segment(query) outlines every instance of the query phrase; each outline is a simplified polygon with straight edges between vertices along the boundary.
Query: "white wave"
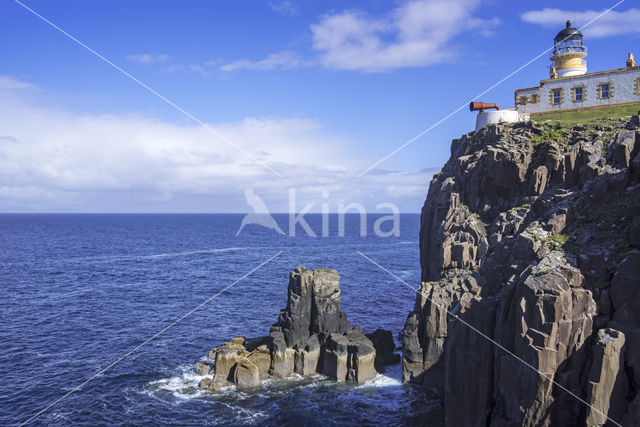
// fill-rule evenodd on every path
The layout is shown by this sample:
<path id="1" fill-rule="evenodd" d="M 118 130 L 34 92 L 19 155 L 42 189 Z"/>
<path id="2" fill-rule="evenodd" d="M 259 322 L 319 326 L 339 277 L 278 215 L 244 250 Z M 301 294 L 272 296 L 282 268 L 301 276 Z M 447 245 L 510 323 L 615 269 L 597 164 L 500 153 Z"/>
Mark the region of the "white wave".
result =
<path id="1" fill-rule="evenodd" d="M 136 257 L 136 259 L 152 259 L 169 257 L 184 256 L 222 252 L 246 250 L 250 248 L 232 247 L 230 248 L 211 249 L 203 250 L 187 251 L 175 253 L 165 253 L 157 254 L 153 255 L 141 256 Z"/>
<path id="2" fill-rule="evenodd" d="M 149 382 L 146 387 L 147 391 L 153 394 L 160 392 L 171 393 L 175 398 L 186 400 L 201 397 L 209 393 L 199 388 L 199 383 L 206 376 L 196 374 L 193 365 L 188 365 L 180 368 L 180 374 L 170 377 Z"/>
<path id="3" fill-rule="evenodd" d="M 398 379 L 382 374 L 377 374 L 373 379 L 369 380 L 362 384 L 356 388 L 369 387 L 379 388 L 384 387 L 394 387 L 401 386 L 402 382 Z"/>
<path id="4" fill-rule="evenodd" d="M 401 362 L 396 364 L 388 365 L 384 367 L 384 373 L 379 373 L 372 379 L 367 381 L 361 385 L 358 386 L 358 388 L 365 387 L 396 387 L 402 385 L 402 379 Z"/>
<path id="5" fill-rule="evenodd" d="M 246 250 L 251 248 L 245 247 L 231 247 L 229 248 L 222 248 L 199 250 L 187 251 L 171 253 L 165 253 L 146 255 L 122 256 L 118 255 L 110 256 L 99 256 L 75 258 L 70 261 L 84 261 L 91 260 L 99 262 L 114 262 L 130 260 L 137 260 L 158 259 L 174 257 L 195 255 L 216 253 Z"/>

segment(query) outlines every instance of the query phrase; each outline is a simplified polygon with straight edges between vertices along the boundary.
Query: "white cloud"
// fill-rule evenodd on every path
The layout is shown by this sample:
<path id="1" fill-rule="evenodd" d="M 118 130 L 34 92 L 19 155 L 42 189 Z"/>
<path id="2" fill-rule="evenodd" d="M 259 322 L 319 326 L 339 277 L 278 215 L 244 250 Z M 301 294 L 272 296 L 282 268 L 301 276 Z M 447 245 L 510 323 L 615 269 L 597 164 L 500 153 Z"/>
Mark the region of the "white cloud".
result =
<path id="1" fill-rule="evenodd" d="M 297 14 L 298 10 L 297 5 L 293 2 L 289 0 L 280 0 L 276 1 L 270 1 L 268 4 L 271 9 L 275 11 L 284 15 L 292 16 Z"/>
<path id="2" fill-rule="evenodd" d="M 207 69 L 207 65 L 193 64 L 170 64 L 163 69 L 169 74 L 180 73 L 196 73 L 202 77 L 207 78 L 211 76 L 211 73 Z"/>
<path id="3" fill-rule="evenodd" d="M 405 3 L 381 17 L 373 17 L 363 12 L 353 10 L 325 15 L 318 23 L 311 25 L 312 47 L 316 52 L 318 58 L 306 59 L 291 51 L 283 51 L 272 54 L 261 60 L 240 59 L 221 66 L 221 71 L 231 71 L 240 69 L 265 70 L 302 68 L 319 64 L 325 68 L 371 72 L 387 71 L 398 68 L 426 66 L 451 60 L 455 57 L 455 37 L 472 30 L 485 37 L 491 36 L 500 22 L 498 18 L 482 19 L 471 15 L 479 6 L 480 0 L 414 0 Z"/>
<path id="4" fill-rule="evenodd" d="M 497 18 L 486 20 L 472 16 L 473 11 L 479 6 L 479 0 L 414 0 L 401 5 L 382 18 L 375 18 L 359 11 L 348 11 L 324 16 L 320 22 L 311 26 L 314 49 L 320 52 L 320 59 L 323 65 L 328 68 L 350 70 L 359 70 L 367 72 L 385 71 L 397 68 L 425 66 L 452 60 L 455 50 L 452 45 L 456 36 L 480 28 L 483 35 L 488 36 L 499 23 Z"/>
<path id="5" fill-rule="evenodd" d="M 147 205 L 186 196 L 200 197 L 210 211 L 244 210 L 244 188 L 251 185 L 274 211 L 285 211 L 288 206 L 288 188 L 297 188 L 299 205 L 310 199 L 320 205 L 320 189 L 329 188 L 333 197 L 365 203 L 395 202 L 399 196 L 422 193 L 410 201 L 416 209 L 421 205 L 426 186 L 425 173 L 373 176 L 369 179 L 356 179 L 355 174 L 373 160 L 349 151 L 350 140 L 330 133 L 316 120 L 305 118 L 249 118 L 229 123 L 211 123 L 213 127 L 235 143 L 282 174 L 284 178 L 278 178 L 248 156 L 201 126 L 170 123 L 153 117 L 131 114 L 83 114 L 51 108 L 49 102 L 40 102 L 34 94 L 47 96 L 26 83 L 0 76 L 0 82 L 14 81 L 0 92 L 0 210 L 93 210 L 128 211 L 137 209 L 126 203 L 146 201 Z"/>
<path id="6" fill-rule="evenodd" d="M 612 10 L 601 16 L 605 9 L 598 11 L 594 10 L 574 11 L 551 8 L 546 8 L 539 10 L 532 10 L 521 15 L 521 18 L 526 22 L 540 25 L 546 28 L 555 29 L 560 29 L 564 27 L 564 23 L 568 19 L 572 20 L 574 26 L 579 27 L 586 24 L 596 18 L 596 20 L 590 24 L 581 31 L 587 36 L 593 38 L 631 34 L 640 34 L 640 9 L 631 8 L 625 11 L 620 11 Z"/>
<path id="7" fill-rule="evenodd" d="M 136 54 L 127 56 L 126 59 L 132 62 L 146 65 L 150 65 L 158 63 L 164 63 L 170 59 L 169 55 L 163 54 L 156 54 L 146 53 L 144 54 Z"/>
<path id="8" fill-rule="evenodd" d="M 293 52 L 287 51 L 283 51 L 271 54 L 264 59 L 256 61 L 245 59 L 238 60 L 221 66 L 220 70 L 229 72 L 241 69 L 260 70 L 289 69 L 306 67 L 313 64 L 309 61 L 305 60 Z"/>
<path id="9" fill-rule="evenodd" d="M 4 75 L 0 75 L 0 91 L 22 90 L 29 89 L 34 89 L 35 87 L 33 84 L 15 79 L 9 76 Z"/>

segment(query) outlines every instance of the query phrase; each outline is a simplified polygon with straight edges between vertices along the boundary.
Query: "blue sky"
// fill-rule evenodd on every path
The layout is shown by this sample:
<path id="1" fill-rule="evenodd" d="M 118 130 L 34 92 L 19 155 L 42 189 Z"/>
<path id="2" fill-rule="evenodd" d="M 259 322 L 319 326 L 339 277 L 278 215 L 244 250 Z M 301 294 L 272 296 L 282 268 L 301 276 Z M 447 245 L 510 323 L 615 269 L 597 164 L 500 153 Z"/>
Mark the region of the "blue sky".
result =
<path id="1" fill-rule="evenodd" d="M 340 203 L 359 202 L 375 213 L 377 203 L 392 202 L 404 212 L 419 212 L 431 177 L 449 157 L 450 140 L 473 129 L 475 115 L 464 109 L 359 178 L 355 176 L 551 46 L 552 39 L 568 17 L 580 27 L 617 2 L 521 2 L 490 0 L 432 1 L 224 1 L 156 2 L 23 0 L 26 5 L 210 127 L 201 126 L 13 1 L 0 2 L 0 210 L 4 212 L 246 212 L 243 188 L 252 187 L 273 211 L 288 211 L 289 188 L 295 188 L 298 205 L 328 203 L 333 211 Z M 589 71 L 623 67 L 628 52 L 638 46 L 640 10 L 629 0 L 584 29 Z M 536 85 L 548 75 L 548 53 L 479 99 L 512 108 L 514 89 Z"/>

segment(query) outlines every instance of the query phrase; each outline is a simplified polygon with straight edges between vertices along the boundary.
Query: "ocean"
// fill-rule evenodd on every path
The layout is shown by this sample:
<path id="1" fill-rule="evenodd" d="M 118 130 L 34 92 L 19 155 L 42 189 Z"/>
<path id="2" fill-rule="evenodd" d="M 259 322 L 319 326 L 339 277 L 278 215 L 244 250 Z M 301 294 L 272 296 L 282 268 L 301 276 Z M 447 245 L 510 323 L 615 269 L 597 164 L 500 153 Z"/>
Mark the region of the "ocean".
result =
<path id="1" fill-rule="evenodd" d="M 400 237 L 378 237 L 372 230 L 377 215 L 367 216 L 367 236 L 360 237 L 359 215 L 347 215 L 344 237 L 339 235 L 337 215 L 329 215 L 329 237 L 310 237 L 299 227 L 294 238 L 257 225 L 247 225 L 237 237 L 243 214 L 192 215 L 188 214 L 4 214 L 0 216 L 0 276 L 2 297 L 0 307 L 0 424 L 68 425 L 141 424 L 202 425 L 206 424 L 317 425 L 376 424 L 441 424 L 442 404 L 432 393 L 400 382 L 400 364 L 387 367 L 384 373 L 362 385 L 338 383 L 322 376 L 268 381 L 257 389 L 243 392 L 231 388 L 216 394 L 199 390 L 195 366 L 211 349 L 236 336 L 263 337 L 286 305 L 288 274 L 297 266 L 335 268 L 341 276 L 342 310 L 368 333 L 378 328 L 390 329 L 396 338 L 414 304 L 415 292 L 359 255 L 360 251 L 416 288 L 420 277 L 418 240 L 419 214 L 400 215 Z M 322 216 L 306 215 L 309 225 L 320 235 Z M 289 229 L 287 215 L 273 215 L 284 231 Z M 239 281 L 244 276 L 281 251 L 280 255 Z M 192 310 L 227 287 L 224 291 L 197 310 Z M 161 335 L 147 340 L 169 326 Z"/>

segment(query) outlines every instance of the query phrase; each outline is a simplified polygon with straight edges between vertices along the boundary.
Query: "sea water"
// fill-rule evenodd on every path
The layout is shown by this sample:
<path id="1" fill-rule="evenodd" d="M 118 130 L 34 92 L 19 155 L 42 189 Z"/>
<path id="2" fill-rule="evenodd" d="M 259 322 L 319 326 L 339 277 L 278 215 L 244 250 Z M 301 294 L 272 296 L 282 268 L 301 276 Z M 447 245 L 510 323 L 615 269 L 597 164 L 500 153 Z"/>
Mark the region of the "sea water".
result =
<path id="1" fill-rule="evenodd" d="M 252 224 L 235 236 L 244 215 L 196 215 L 0 214 L 0 276 L 2 296 L 0 306 L 0 421 L 2 425 L 23 423 L 49 406 L 33 421 L 36 425 L 89 424 L 301 424 L 312 425 L 441 423 L 442 404 L 431 392 L 401 384 L 400 364 L 387 367 L 384 373 L 362 385 L 339 383 L 323 376 L 268 381 L 253 391 L 237 391 L 233 386 L 214 394 L 199 389 L 195 366 L 210 349 L 236 336 L 257 337 L 265 335 L 286 303 L 289 271 L 300 265 L 311 268 L 331 267 L 341 274 L 342 308 L 352 324 L 360 324 L 367 333 L 379 328 L 390 329 L 396 338 L 413 306 L 419 279 L 419 215 L 400 215 L 400 236 L 377 237 L 372 228 L 377 215 L 367 216 L 367 236 L 360 236 L 360 216 L 348 214 L 344 236 L 339 235 L 337 215 L 329 216 L 330 237 L 310 237 L 300 227 L 294 237 Z M 307 222 L 321 236 L 322 218 L 318 215 L 306 215 Z M 365 254 L 402 280 L 404 284 L 357 253 Z M 283 230 L 288 230 L 288 215 L 274 215 Z M 282 250 L 281 254 L 243 279 L 237 280 Z M 219 293 L 199 309 L 192 310 Z"/>

